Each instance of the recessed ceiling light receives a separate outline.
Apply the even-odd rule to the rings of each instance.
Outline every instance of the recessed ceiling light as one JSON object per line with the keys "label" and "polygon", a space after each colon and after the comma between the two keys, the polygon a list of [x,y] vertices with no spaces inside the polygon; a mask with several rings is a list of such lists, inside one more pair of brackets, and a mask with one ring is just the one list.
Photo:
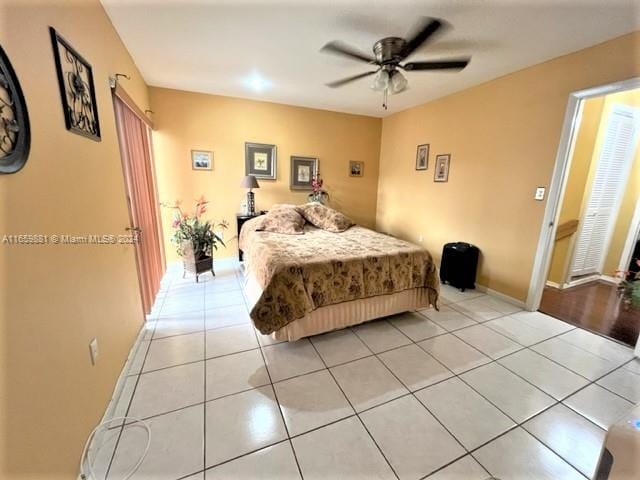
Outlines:
{"label": "recessed ceiling light", "polygon": [[271,86],[271,82],[267,80],[258,73],[254,72],[243,80],[243,84],[248,87],[257,92],[260,92]]}

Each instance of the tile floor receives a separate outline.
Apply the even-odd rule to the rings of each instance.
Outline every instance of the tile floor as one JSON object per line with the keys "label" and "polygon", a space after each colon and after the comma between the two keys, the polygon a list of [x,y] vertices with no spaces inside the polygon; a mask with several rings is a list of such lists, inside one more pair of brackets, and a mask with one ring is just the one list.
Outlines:
{"label": "tile floor", "polygon": [[[443,286],[443,309],[413,312],[292,343],[280,343],[261,335],[251,325],[241,287],[242,276],[236,263],[219,266],[216,278],[182,279],[180,270],[172,266],[162,283],[162,288],[138,349],[135,353],[115,412],[147,420],[152,430],[149,453],[133,478],[161,480],[266,479],[380,479],[481,480],[493,476],[503,479],[583,479],[592,477],[606,429],[627,409],[640,400],[640,361],[634,360],[631,349],[537,312],[524,312],[506,302],[475,291],[462,292]],[[135,462],[147,442],[145,431],[133,423],[111,429],[93,456],[99,478],[118,479]]]}

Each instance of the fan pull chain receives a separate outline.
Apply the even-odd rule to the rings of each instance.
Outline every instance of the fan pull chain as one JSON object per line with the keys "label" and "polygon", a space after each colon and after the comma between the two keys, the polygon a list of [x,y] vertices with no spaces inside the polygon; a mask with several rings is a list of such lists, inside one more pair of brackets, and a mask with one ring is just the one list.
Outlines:
{"label": "fan pull chain", "polygon": [[388,98],[388,88],[385,88],[383,92],[383,103],[382,105],[385,110],[387,110],[388,104],[387,100]]}

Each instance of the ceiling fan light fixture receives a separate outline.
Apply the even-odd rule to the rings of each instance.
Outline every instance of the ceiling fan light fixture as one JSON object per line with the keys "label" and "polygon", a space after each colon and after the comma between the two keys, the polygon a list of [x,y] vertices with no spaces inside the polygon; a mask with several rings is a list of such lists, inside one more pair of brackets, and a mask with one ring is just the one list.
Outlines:
{"label": "ceiling fan light fixture", "polygon": [[390,90],[392,94],[400,93],[405,90],[408,84],[407,80],[399,71],[395,71],[391,78],[390,85]]}
{"label": "ceiling fan light fixture", "polygon": [[384,70],[380,70],[375,76],[371,85],[371,88],[375,91],[381,92],[388,88],[389,84],[389,76],[388,72]]}

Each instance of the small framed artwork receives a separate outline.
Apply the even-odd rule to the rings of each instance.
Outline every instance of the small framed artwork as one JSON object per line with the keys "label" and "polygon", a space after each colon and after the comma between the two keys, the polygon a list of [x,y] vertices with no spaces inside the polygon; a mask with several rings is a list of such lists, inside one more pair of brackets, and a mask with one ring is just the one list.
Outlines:
{"label": "small framed artwork", "polygon": [[213,162],[213,152],[209,151],[197,150],[191,150],[192,170],[212,170]]}
{"label": "small framed artwork", "polygon": [[448,182],[449,171],[450,165],[450,154],[441,154],[436,156],[435,160],[434,177],[434,182]]}
{"label": "small framed artwork", "polygon": [[423,144],[417,146],[416,158],[416,162],[415,169],[418,170],[427,170],[428,168],[429,144]]}
{"label": "small framed artwork", "polygon": [[92,68],[90,64],[63,38],[59,35],[53,27],[49,27],[53,50],[66,128],[70,131],[97,141],[101,139]]}
{"label": "small framed artwork", "polygon": [[276,145],[253,143],[247,142],[245,145],[245,175],[251,175],[261,179],[276,179]]}
{"label": "small framed artwork", "polygon": [[358,161],[350,161],[349,164],[349,176],[354,177],[362,177],[364,172],[363,173],[364,167],[364,162]]}
{"label": "small framed artwork", "polygon": [[312,182],[318,171],[318,158],[308,157],[291,156],[291,165],[290,188],[296,190],[312,190]]}

